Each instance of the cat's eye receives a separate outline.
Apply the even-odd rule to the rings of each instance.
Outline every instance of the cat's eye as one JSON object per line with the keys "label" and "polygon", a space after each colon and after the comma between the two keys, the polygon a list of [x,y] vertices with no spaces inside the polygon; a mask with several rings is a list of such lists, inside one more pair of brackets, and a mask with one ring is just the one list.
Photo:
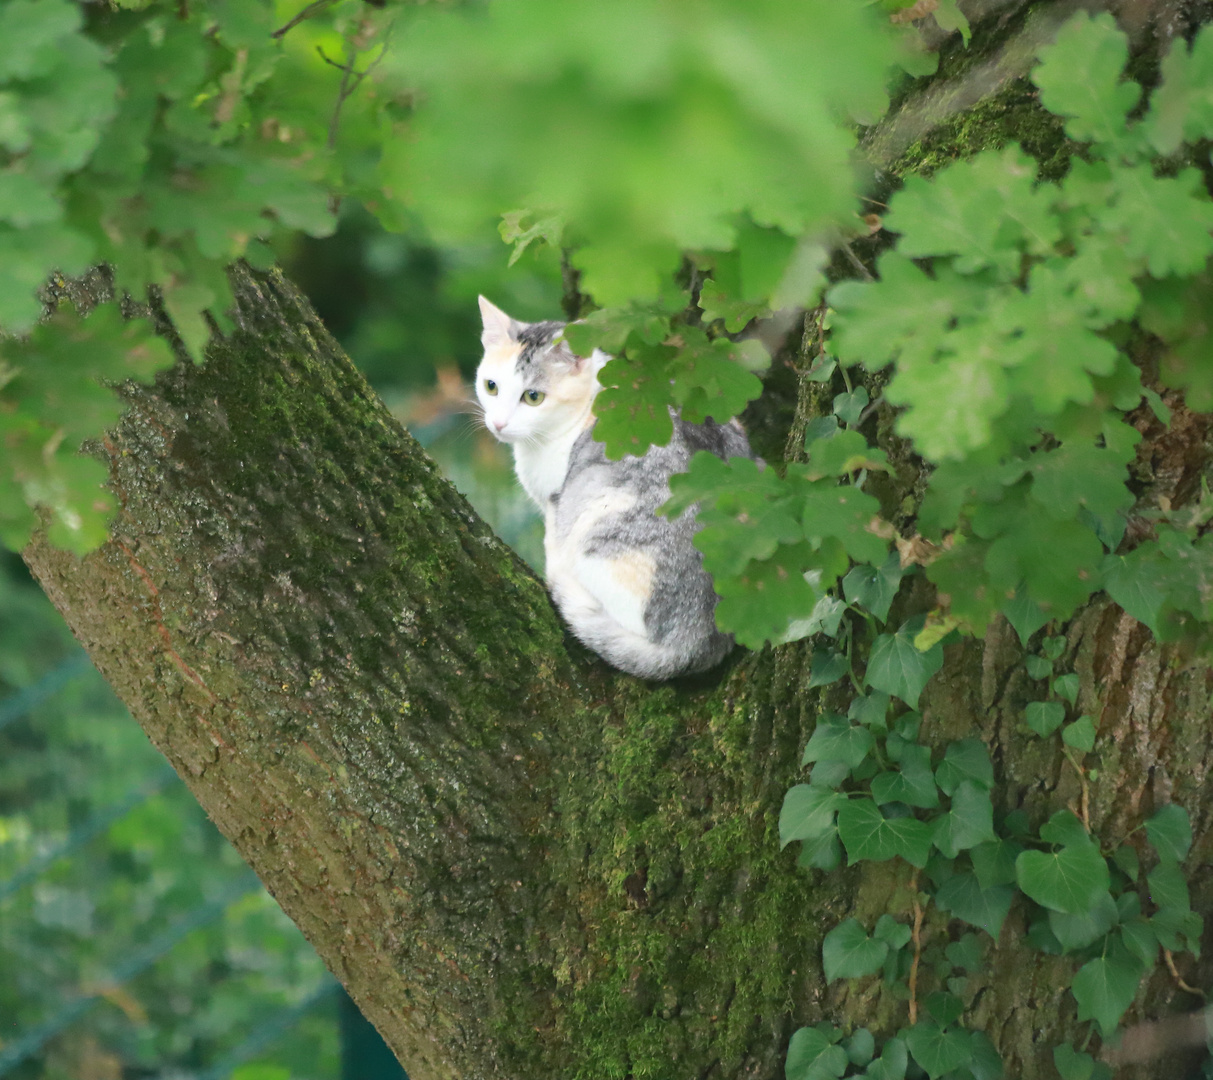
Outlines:
{"label": "cat's eye", "polygon": [[496,381],[487,378],[484,383],[485,391],[491,396],[496,396],[498,392],[498,387]]}
{"label": "cat's eye", "polygon": [[540,404],[544,399],[546,394],[542,391],[532,389],[523,393],[522,400],[529,405],[536,406]]}

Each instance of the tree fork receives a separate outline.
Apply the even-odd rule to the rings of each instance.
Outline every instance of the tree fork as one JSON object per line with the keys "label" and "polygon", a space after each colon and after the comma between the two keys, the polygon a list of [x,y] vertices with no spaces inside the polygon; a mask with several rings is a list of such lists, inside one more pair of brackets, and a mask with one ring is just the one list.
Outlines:
{"label": "tree fork", "polygon": [[[777,844],[778,807],[822,706],[823,691],[810,690],[807,642],[745,655],[707,678],[653,687],[614,673],[565,639],[541,584],[487,528],[388,415],[289,282],[236,267],[237,331],[212,342],[202,367],[182,358],[152,386],[124,386],[129,412],[102,444],[122,506],[109,543],[81,561],[38,540],[25,551],[30,566],[112,686],[403,1060],[413,1078],[617,1076],[778,1077],[791,1028],[825,1018],[890,1034],[905,1024],[905,1005],[875,982],[823,984],[820,937],[849,914],[867,924],[906,901],[908,876],[896,862],[807,876]],[[1190,810],[1196,836],[1193,864],[1208,853],[1213,804],[1203,789],[1211,761],[1208,668],[1186,666],[1113,605],[1096,600],[1069,623],[1067,658],[1081,677],[1080,704],[1098,719],[1103,771],[1088,800],[1095,832],[1110,844],[1168,798]],[[1022,705],[1033,698],[1013,631],[997,621],[985,641],[955,644],[923,696],[923,739],[939,744],[977,732],[991,748],[999,771],[995,805],[1029,810],[1035,824],[1081,796],[1076,774],[1057,749],[1022,733]],[[1022,952],[1023,911],[1014,907],[987,971],[972,979],[974,1024],[985,1024],[1012,1077],[1050,1077],[1051,1047],[1077,1030],[1060,959]],[[1138,461],[1176,483],[1206,463],[1190,424],[1185,439],[1150,430]],[[1192,1001],[1160,967],[1128,1018],[1191,1007]],[[933,908],[922,925],[925,942],[942,943],[947,924]],[[1192,880],[1194,905],[1207,907],[1213,885],[1203,870]],[[898,610],[930,605],[922,585],[898,599]],[[823,696],[844,713],[848,692],[840,683]],[[884,415],[874,421],[881,445],[894,438]],[[1182,974],[1196,985],[1209,974],[1205,963]],[[816,406],[805,382],[798,412]]]}

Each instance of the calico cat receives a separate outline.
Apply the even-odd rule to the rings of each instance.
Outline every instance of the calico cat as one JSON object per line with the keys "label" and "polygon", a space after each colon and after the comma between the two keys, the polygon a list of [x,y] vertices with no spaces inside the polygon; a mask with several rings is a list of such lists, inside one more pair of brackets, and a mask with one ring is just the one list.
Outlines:
{"label": "calico cat", "polygon": [[691,539],[697,530],[694,507],[672,521],[654,513],[670,496],[669,478],[685,470],[693,454],[706,449],[721,458],[754,457],[739,424],[690,424],[673,415],[674,433],[667,447],[652,447],[642,456],[608,461],[602,444],[592,438],[594,398],[600,389],[597,374],[610,357],[596,350],[589,358],[574,355],[562,336],[563,322],[520,323],[480,296],[484,356],[477,372],[476,390],[488,431],[513,448],[517,477],[545,517],[546,578],[558,608],[577,638],[616,667],[646,679],[664,679],[704,671],[719,663],[732,648],[734,639],[716,629],[713,613],[718,599]]}

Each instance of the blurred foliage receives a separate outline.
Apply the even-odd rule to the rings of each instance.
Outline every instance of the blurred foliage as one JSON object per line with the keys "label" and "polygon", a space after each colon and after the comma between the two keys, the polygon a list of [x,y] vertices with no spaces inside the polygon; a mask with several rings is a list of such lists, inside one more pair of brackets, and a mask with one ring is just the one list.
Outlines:
{"label": "blurred foliage", "polygon": [[[5,1020],[0,1057],[41,1025],[70,1020],[41,1048],[6,1074],[16,1080],[78,1080],[83,1077],[199,1076],[235,1052],[278,1012],[304,1000],[329,979],[321,962],[175,777],[97,673],[88,667],[24,715],[8,717],[0,730],[0,1014]],[[0,705],[79,655],[61,619],[11,555],[0,565]],[[337,1037],[332,1005],[304,1013],[284,1037],[253,1056],[260,1066],[279,1068],[282,1075],[315,1080],[337,1076]],[[162,952],[156,940],[201,919],[199,925]],[[204,906],[227,891],[233,900],[211,913]],[[74,1019],[70,1010],[82,996],[93,1003]],[[106,824],[107,810],[125,803],[128,809]],[[125,968],[139,968],[128,978],[113,977]]]}

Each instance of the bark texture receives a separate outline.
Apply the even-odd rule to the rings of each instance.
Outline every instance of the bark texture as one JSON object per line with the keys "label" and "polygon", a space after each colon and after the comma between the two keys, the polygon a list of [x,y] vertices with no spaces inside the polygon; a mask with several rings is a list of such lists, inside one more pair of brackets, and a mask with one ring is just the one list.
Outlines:
{"label": "bark texture", "polygon": [[[809,691],[809,644],[734,656],[721,670],[694,681],[653,687],[614,673],[566,639],[541,584],[487,529],[383,408],[289,282],[236,268],[237,331],[212,343],[203,366],[182,361],[151,386],[123,387],[130,411],[102,445],[122,507],[108,544],[82,561],[35,541],[25,558],[104,675],[400,1057],[413,1080],[776,1079],[793,1028],[825,1018],[891,1035],[907,1023],[907,1003],[875,979],[826,987],[819,964],[821,936],[842,918],[913,917],[916,878],[901,862],[805,873],[777,846],[778,809],[821,708],[847,711],[845,690]],[[1213,815],[1209,668],[1164,647],[1108,601],[1098,598],[1061,629],[1098,735],[1085,783],[1061,753],[1022,731],[1022,706],[1036,697],[1015,633],[996,623],[984,641],[954,645],[923,696],[924,738],[938,743],[979,733],[995,757],[999,809],[1025,809],[1034,826],[1067,805],[1087,814],[1105,845],[1123,841],[1156,806],[1174,800],[1190,811],[1197,839],[1188,867],[1196,910],[1210,910]],[[1078,1031],[1068,986],[1074,963],[1023,949],[1024,912],[1014,907],[983,971],[968,977],[963,996],[1002,1053],[1008,1078],[1053,1078],[1051,1048]],[[912,117],[882,144],[891,175],[936,167],[948,139],[955,155],[1027,135],[1048,161],[1063,153],[1061,132],[1013,77],[978,105],[932,122],[952,125],[945,137],[905,144]],[[1177,419],[1166,433],[1147,417],[1135,476],[1144,495],[1188,498],[1210,469],[1210,425],[1169,398]],[[910,521],[920,474],[881,408],[868,432],[889,452],[896,478],[877,493],[895,524]],[[1128,1021],[1197,1007],[1163,967],[1142,990]],[[834,391],[805,377],[805,348],[774,379],[798,375],[792,443]],[[920,997],[934,988],[929,959],[963,931],[930,906],[922,924]],[[1191,1053],[1166,1043],[1168,1057],[1119,1069],[1118,1078],[1181,1076]],[[921,583],[899,596],[893,618],[930,606]],[[1208,984],[1207,963],[1179,969],[1191,985]],[[759,428],[793,410],[766,402]],[[943,79],[971,62],[946,57]]]}

